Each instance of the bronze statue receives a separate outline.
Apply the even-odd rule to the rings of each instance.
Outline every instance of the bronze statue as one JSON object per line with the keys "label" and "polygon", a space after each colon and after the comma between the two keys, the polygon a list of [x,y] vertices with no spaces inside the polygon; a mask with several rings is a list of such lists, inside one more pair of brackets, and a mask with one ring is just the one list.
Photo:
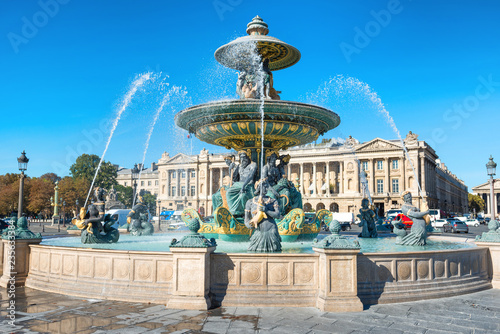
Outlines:
{"label": "bronze statue", "polygon": [[426,232],[426,220],[429,216],[429,211],[420,212],[418,208],[412,205],[412,197],[411,192],[405,191],[402,196],[404,203],[401,209],[403,214],[409,217],[413,222],[410,233],[403,237],[401,239],[397,244],[406,245],[411,245],[422,246],[426,244],[427,233]]}
{"label": "bronze statue", "polygon": [[269,185],[265,179],[261,179],[257,184],[256,193],[264,194],[248,200],[245,207],[245,225],[249,228],[255,230],[250,239],[250,244],[247,251],[254,252],[277,252],[281,251],[281,237],[280,237],[277,225],[274,219],[280,216],[279,206],[276,200],[266,195]]}
{"label": "bronze statue", "polygon": [[233,175],[235,181],[231,187],[227,190],[226,195],[229,210],[233,216],[243,216],[245,205],[249,199],[253,198],[253,189],[254,179],[257,169],[256,163],[251,161],[249,154],[245,151],[239,151],[240,164],[236,168]]}
{"label": "bronze statue", "polygon": [[149,216],[147,207],[144,203],[142,195],[139,195],[137,201],[137,202],[129,213],[127,217],[128,229],[131,235],[137,236],[146,235],[152,235],[154,232],[154,227],[149,221],[148,215]]}
{"label": "bronze statue", "polygon": [[362,232],[357,237],[370,238],[375,238],[378,236],[376,226],[376,220],[377,216],[372,208],[369,207],[369,200],[366,198],[364,198],[361,203],[362,206],[359,210],[360,214],[356,215],[361,220],[360,226],[362,226]]}
{"label": "bronze statue", "polygon": [[82,230],[81,236],[81,240],[83,244],[104,243],[112,243],[117,242],[119,238],[119,231],[111,226],[116,222],[110,215],[105,215],[105,203],[104,196],[105,192],[103,188],[97,187],[94,192],[94,201],[88,208],[86,213],[84,206],[80,210],[79,219],[74,218],[72,222],[80,229]]}

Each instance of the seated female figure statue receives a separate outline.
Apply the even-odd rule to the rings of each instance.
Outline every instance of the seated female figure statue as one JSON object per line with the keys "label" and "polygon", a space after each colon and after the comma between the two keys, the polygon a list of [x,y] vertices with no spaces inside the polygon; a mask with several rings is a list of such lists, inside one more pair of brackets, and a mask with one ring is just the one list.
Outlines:
{"label": "seated female figure statue", "polygon": [[233,180],[236,180],[226,193],[227,203],[230,211],[233,216],[240,217],[244,215],[246,202],[253,197],[253,189],[254,179],[257,168],[256,163],[251,161],[249,155],[246,151],[239,151],[240,164],[235,169]]}
{"label": "seated female figure statue", "polygon": [[131,235],[137,236],[146,235],[152,235],[154,232],[154,226],[149,222],[148,215],[148,209],[144,203],[142,195],[139,195],[137,201],[137,202],[129,213],[127,217],[128,228]]}
{"label": "seated female figure statue", "polygon": [[112,243],[117,242],[119,238],[119,231],[111,226],[116,222],[109,215],[105,216],[105,207],[104,194],[105,192],[103,188],[97,187],[94,192],[94,201],[88,208],[87,212],[85,214],[85,208],[82,207],[80,211],[80,219],[74,219],[73,222],[78,228],[82,230],[81,235],[81,242],[85,244],[102,243]]}
{"label": "seated female figure statue", "polygon": [[250,244],[247,251],[254,252],[281,252],[281,237],[280,237],[277,225],[274,219],[280,216],[278,201],[266,195],[269,185],[263,178],[257,185],[256,193],[262,194],[247,201],[245,209],[245,225],[249,228],[255,230],[250,239]]}
{"label": "seated female figure statue", "polygon": [[429,211],[420,212],[418,208],[412,205],[412,197],[411,192],[405,191],[402,196],[404,203],[401,209],[403,214],[409,217],[413,222],[410,233],[403,237],[397,244],[422,246],[426,244],[426,239],[427,235],[426,230],[426,217],[429,213]]}

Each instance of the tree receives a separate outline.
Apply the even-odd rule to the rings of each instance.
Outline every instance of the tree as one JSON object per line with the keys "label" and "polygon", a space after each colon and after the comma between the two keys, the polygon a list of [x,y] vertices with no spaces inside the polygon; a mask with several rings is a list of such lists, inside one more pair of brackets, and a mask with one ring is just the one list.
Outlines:
{"label": "tree", "polygon": [[469,193],[468,196],[469,211],[474,211],[475,209],[476,214],[483,211],[485,207],[485,203],[482,197],[478,195],[474,195]]}
{"label": "tree", "polygon": [[147,207],[149,211],[153,216],[156,211],[156,196],[150,193],[150,192],[146,192],[143,194],[142,195],[144,203]]}
{"label": "tree", "polygon": [[[8,216],[17,209],[19,196],[19,176],[14,174],[1,175],[0,186],[0,215],[4,216]],[[16,175],[18,177],[12,177]]]}
{"label": "tree", "polygon": [[133,189],[132,187],[126,187],[119,184],[115,186],[115,190],[117,191],[117,200],[123,203],[126,207],[130,208],[132,207]]}
{"label": "tree", "polygon": [[38,215],[41,212],[47,209],[50,210],[51,206],[50,198],[54,193],[54,183],[48,178],[44,178],[42,177],[30,179],[26,184],[28,193],[28,200],[26,203],[26,210],[33,213]]}
{"label": "tree", "polygon": [[[74,215],[77,215],[80,207],[84,206],[90,186],[90,181],[83,178],[64,177],[59,183],[60,195],[66,203],[66,211],[72,210]],[[75,203],[78,199],[78,205]]]}
{"label": "tree", "polygon": [[46,173],[42,175],[41,174],[40,178],[49,180],[50,181],[55,184],[56,181],[60,181],[62,179],[57,174],[53,173]]}
{"label": "tree", "polygon": [[[77,158],[75,162],[70,168],[70,173],[74,179],[82,178],[86,180],[91,184],[99,164],[100,158],[96,155],[82,154]],[[117,170],[115,166],[109,162],[103,161],[95,181],[94,186],[102,187],[106,189],[110,189],[111,185],[116,185]]]}

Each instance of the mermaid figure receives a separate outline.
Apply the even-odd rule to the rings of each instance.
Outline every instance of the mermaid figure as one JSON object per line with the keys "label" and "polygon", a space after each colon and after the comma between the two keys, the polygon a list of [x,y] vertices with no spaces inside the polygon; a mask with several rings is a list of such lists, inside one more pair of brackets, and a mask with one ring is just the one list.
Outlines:
{"label": "mermaid figure", "polygon": [[411,192],[405,191],[402,196],[404,203],[401,209],[403,214],[409,217],[413,222],[410,233],[403,237],[401,239],[397,244],[406,245],[417,246],[421,246],[426,245],[427,232],[426,231],[426,220],[429,216],[429,210],[422,212],[420,212],[418,208],[412,205],[412,197]]}

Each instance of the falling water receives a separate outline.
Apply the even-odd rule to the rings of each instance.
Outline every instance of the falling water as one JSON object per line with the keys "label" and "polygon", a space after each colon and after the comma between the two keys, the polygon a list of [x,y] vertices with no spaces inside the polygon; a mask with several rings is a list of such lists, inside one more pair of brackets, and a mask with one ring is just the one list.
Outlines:
{"label": "falling water", "polygon": [[[165,105],[170,99],[174,90],[175,89],[171,89],[164,95],[161,102],[159,107],[157,108],[152,122],[150,126],[147,134],[147,138],[145,143],[145,147],[143,153],[142,161],[141,166],[138,177],[138,181],[137,182],[139,183],[141,179],[141,175],[143,170],[142,166],[144,166],[145,159],[149,146],[150,139],[157,121]],[[138,194],[136,192],[134,195],[132,207],[135,205],[135,202]],[[168,86],[168,83],[164,84]]]}
{"label": "falling water", "polygon": [[324,84],[315,94],[308,94],[307,99],[315,103],[325,105],[333,99],[338,101],[347,96],[352,95],[356,99],[363,97],[368,100],[385,119],[397,136],[400,142],[406,158],[409,162],[416,180],[419,192],[420,195],[422,191],[416,171],[400,133],[395,124],[394,120],[386,109],[377,93],[373,91],[369,85],[355,78],[349,77],[345,77],[341,75],[337,75]]}
{"label": "falling water", "polygon": [[141,86],[151,78],[151,72],[147,72],[139,76],[133,81],[129,90],[125,96],[117,112],[117,114],[112,126],[105,148],[98,165],[93,179],[85,202],[84,207],[86,207],[90,194],[92,191],[95,181],[104,158],[110,143],[112,137],[120,119],[122,114],[127,107],[131,101],[134,95]]}

